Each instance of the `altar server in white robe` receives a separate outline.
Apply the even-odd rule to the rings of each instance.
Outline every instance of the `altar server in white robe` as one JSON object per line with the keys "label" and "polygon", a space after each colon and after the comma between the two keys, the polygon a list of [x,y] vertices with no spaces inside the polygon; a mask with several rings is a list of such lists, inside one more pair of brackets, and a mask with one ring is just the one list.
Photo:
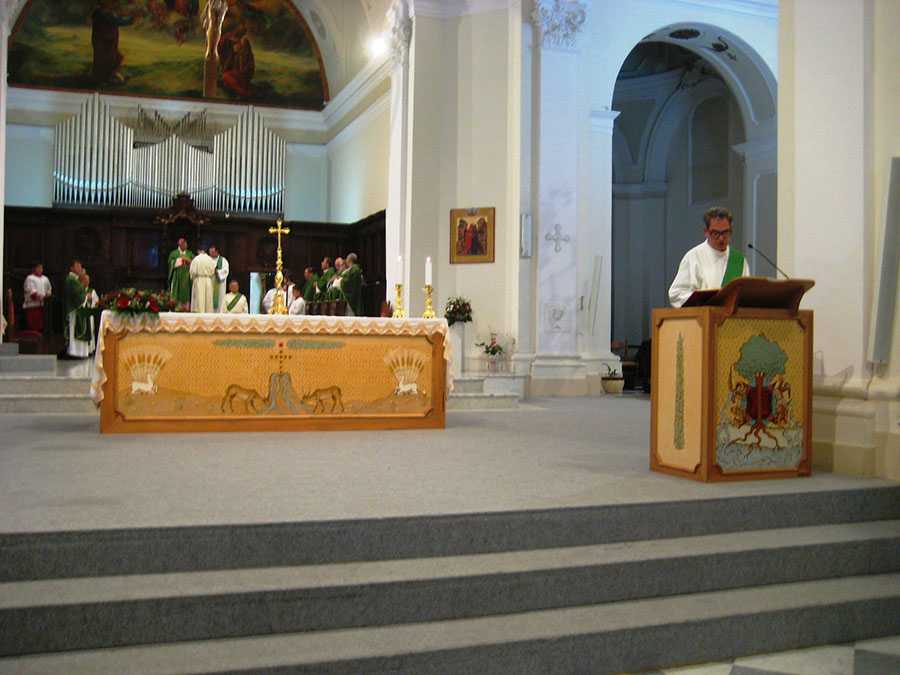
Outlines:
{"label": "altar server in white robe", "polygon": [[227,281],[230,270],[228,261],[218,250],[216,246],[212,245],[209,248],[209,255],[216,264],[215,275],[213,279],[214,294],[213,297],[213,311],[220,311],[224,304],[226,294],[226,290],[228,286]]}
{"label": "altar server in white robe", "polygon": [[201,313],[213,313],[213,280],[216,270],[216,262],[202,249],[197,256],[190,263],[190,276],[192,280],[191,311]]}
{"label": "altar server in white robe", "polygon": [[289,309],[289,315],[302,315],[306,313],[306,304],[304,299],[302,296],[302,289],[298,286],[292,286],[292,297]]}
{"label": "altar server in white robe", "polygon": [[[271,310],[274,303],[275,297],[276,292],[278,292],[278,287],[273,287],[267,291],[263,298],[262,303],[262,309],[265,314],[269,314]],[[287,298],[284,302],[288,302]]]}
{"label": "altar server in white robe", "polygon": [[674,307],[681,307],[695,290],[720,289],[734,279],[743,276],[749,276],[749,269],[743,255],[736,249],[730,246],[733,218],[728,208],[714,207],[704,213],[704,225],[705,241],[689,250],[682,259],[675,278],[669,290],[669,302]]}
{"label": "altar server in white robe", "polygon": [[244,314],[249,312],[249,305],[246,297],[240,292],[238,280],[232,280],[229,284],[229,289],[220,308],[220,312],[225,313]]}
{"label": "altar server in white robe", "polygon": [[43,273],[43,266],[40,262],[33,266],[32,273],[27,276],[24,285],[24,301],[23,306],[25,317],[25,322],[28,329],[37,333],[43,333],[44,323],[44,304],[52,295],[52,286],[50,281]]}

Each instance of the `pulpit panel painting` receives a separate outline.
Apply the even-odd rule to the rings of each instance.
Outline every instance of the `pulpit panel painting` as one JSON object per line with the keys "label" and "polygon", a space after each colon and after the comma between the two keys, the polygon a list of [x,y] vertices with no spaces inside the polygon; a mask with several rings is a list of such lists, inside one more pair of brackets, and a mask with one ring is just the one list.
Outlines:
{"label": "pulpit panel painting", "polygon": [[[9,41],[9,84],[15,85],[158,97],[212,99],[319,110],[328,98],[327,82],[315,38],[292,0],[29,0]],[[320,20],[316,30],[325,31]]]}
{"label": "pulpit panel painting", "polygon": [[703,332],[701,323],[694,317],[665,319],[659,328],[658,393],[657,403],[658,407],[655,446],[657,459],[661,465],[693,473],[700,464],[702,456],[702,372]]}
{"label": "pulpit panel painting", "polygon": [[115,384],[115,411],[127,420],[214,419],[271,416],[426,416],[433,407],[432,343],[420,336],[246,335],[232,333],[184,334],[151,334],[133,333],[119,338]]}
{"label": "pulpit panel painting", "polygon": [[797,469],[804,456],[805,427],[807,423],[804,378],[805,330],[798,321],[730,318],[718,328],[716,340],[717,388],[716,463],[724,473]]}

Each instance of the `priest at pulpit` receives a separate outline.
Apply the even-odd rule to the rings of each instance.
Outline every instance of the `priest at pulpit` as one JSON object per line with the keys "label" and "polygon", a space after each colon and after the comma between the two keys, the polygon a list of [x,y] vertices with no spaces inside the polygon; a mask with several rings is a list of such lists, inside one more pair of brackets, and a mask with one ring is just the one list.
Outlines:
{"label": "priest at pulpit", "polygon": [[730,246],[733,218],[729,210],[721,207],[713,207],[705,212],[703,217],[705,241],[691,249],[683,257],[674,280],[669,290],[669,302],[674,307],[681,307],[695,291],[721,288],[733,280],[742,276],[749,276],[749,268],[741,252]]}

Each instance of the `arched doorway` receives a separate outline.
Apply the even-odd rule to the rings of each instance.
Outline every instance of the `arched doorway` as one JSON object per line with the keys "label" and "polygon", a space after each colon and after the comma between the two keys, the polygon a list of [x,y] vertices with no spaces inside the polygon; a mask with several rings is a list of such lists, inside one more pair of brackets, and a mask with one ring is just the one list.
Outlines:
{"label": "arched doorway", "polygon": [[[733,34],[705,24],[673,24],[648,35],[631,50],[620,69],[613,96],[613,109],[619,112],[613,132],[613,195],[612,338],[635,346],[650,337],[650,309],[667,305],[667,291],[683,254],[702,239],[702,213],[711,206],[727,206],[735,216],[734,245],[745,248],[748,242],[774,257],[776,250],[776,84],[770,70],[754,50]],[[768,275],[775,271],[750,251],[745,251],[753,274]]]}

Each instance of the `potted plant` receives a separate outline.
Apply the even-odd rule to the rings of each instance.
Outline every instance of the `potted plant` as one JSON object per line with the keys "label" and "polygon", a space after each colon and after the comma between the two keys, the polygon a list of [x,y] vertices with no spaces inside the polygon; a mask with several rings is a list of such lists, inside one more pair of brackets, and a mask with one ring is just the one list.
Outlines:
{"label": "potted plant", "polygon": [[480,346],[487,357],[489,372],[495,372],[499,370],[499,363],[502,359],[505,353],[503,345],[499,343],[496,333],[491,333],[489,341],[478,342],[475,346]]}
{"label": "potted plant", "polygon": [[608,364],[604,364],[607,373],[601,377],[601,384],[604,390],[608,394],[621,394],[624,387],[624,377],[616,368],[611,368]]}
{"label": "potted plant", "polygon": [[451,367],[451,372],[454,377],[459,377],[464,370],[465,348],[465,324],[472,321],[472,309],[470,301],[466,298],[461,296],[449,297],[445,305],[444,314],[450,328],[451,352],[452,356]]}

